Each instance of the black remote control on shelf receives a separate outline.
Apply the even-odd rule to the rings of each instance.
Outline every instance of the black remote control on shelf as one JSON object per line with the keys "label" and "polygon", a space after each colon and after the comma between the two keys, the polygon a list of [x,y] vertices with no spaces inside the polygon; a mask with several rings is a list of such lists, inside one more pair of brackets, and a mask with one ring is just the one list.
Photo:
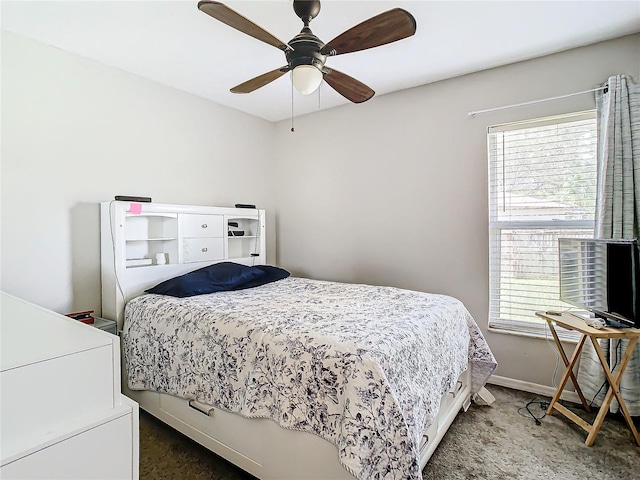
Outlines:
{"label": "black remote control on shelf", "polygon": [[243,204],[237,203],[239,204],[235,204],[236,209],[237,208],[241,208],[254,209],[257,207],[255,205],[251,204]]}

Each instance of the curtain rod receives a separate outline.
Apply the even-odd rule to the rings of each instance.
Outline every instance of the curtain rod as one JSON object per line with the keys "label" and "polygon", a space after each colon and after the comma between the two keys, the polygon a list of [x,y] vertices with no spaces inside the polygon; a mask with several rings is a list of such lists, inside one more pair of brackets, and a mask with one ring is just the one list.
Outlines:
{"label": "curtain rod", "polygon": [[474,111],[470,111],[467,115],[474,117],[478,114],[486,113],[495,111],[517,107],[539,103],[554,100],[580,95],[593,92],[600,90],[605,90],[609,87],[605,85],[606,86],[602,86],[588,90],[554,97],[537,100],[521,103],[498,107],[482,110]]}

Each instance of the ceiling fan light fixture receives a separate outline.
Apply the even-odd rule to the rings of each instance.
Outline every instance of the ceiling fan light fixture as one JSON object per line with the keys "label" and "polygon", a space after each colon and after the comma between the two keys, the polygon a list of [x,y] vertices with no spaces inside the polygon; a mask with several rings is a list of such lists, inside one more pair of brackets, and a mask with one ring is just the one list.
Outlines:
{"label": "ceiling fan light fixture", "polygon": [[323,79],[323,73],[316,67],[312,65],[297,65],[291,72],[291,79],[294,87],[301,93],[306,95],[315,92],[320,85]]}

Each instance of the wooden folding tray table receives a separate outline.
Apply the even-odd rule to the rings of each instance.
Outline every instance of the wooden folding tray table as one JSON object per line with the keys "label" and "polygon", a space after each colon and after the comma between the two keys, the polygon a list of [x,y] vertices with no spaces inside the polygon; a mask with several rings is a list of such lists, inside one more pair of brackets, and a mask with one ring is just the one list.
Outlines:
{"label": "wooden folding tray table", "polygon": [[[599,329],[594,328],[586,324],[584,320],[567,312],[557,315],[544,312],[536,312],[536,315],[546,320],[560,354],[566,367],[566,370],[548,407],[547,414],[551,415],[555,409],[567,417],[588,432],[585,443],[588,447],[592,445],[608,411],[613,398],[617,399],[623,416],[627,423],[637,444],[640,446],[640,436],[630,415],[619,388],[622,376],[628,364],[640,336],[640,329],[630,328],[621,329],[606,327]],[[584,408],[587,412],[591,410],[579,386],[573,370],[587,338],[591,340],[609,384],[609,389],[592,425],[559,403],[559,399],[570,377]],[[629,339],[629,344],[618,366],[614,375],[598,341],[600,339]],[[579,332],[581,336],[570,360],[568,358],[562,346],[554,325]]]}

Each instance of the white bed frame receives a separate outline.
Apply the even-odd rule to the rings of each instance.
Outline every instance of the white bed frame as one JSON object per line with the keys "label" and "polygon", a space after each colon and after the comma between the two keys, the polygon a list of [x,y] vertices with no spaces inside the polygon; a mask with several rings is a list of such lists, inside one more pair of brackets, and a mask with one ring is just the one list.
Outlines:
{"label": "white bed frame", "polygon": [[[229,260],[245,264],[265,264],[265,214],[263,210],[252,210],[218,207],[167,205],[148,203],[132,205],[128,202],[106,202],[101,205],[102,244],[101,248],[103,316],[116,320],[120,331],[122,327],[124,306],[127,301],[141,294],[145,289],[174,276],[220,261]],[[125,363],[123,359],[122,392],[137,402],[142,409],[239,467],[260,479],[297,480],[305,479],[326,480],[354,480],[354,476],[339,463],[337,447],[314,434],[284,429],[269,419],[251,419],[194,401],[149,391],[132,391],[126,385]],[[223,244],[224,257],[217,260],[200,262],[184,261],[189,247],[189,222],[183,220],[190,215],[223,215],[225,225],[229,219],[250,218],[258,220],[254,255],[230,258],[231,246]],[[420,467],[424,467],[460,410],[469,408],[471,396],[469,368],[460,377],[452,390],[443,396],[437,419],[424,435],[420,451]],[[127,221],[138,215],[161,216],[174,214],[178,215],[176,235],[157,240],[152,237],[132,240],[127,230]],[[126,268],[127,237],[137,252],[146,241],[151,245],[174,242],[178,244],[178,252],[172,250],[168,264]],[[149,246],[147,255],[155,256],[157,246]],[[208,217],[192,217],[198,220]],[[231,241],[223,237],[223,242]]]}

